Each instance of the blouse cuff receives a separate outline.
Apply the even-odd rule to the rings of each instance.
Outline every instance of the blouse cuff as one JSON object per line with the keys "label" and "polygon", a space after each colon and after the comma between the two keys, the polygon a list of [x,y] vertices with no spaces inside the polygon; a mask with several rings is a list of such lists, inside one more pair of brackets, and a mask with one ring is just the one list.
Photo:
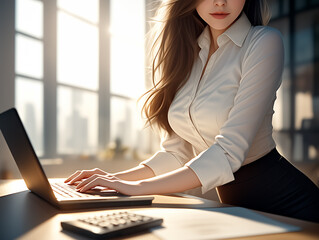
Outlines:
{"label": "blouse cuff", "polygon": [[232,169],[223,149],[217,144],[215,144],[205,151],[201,153],[195,158],[194,158],[185,165],[192,169],[195,173],[199,179],[202,185],[202,192],[203,194],[215,187],[223,185],[234,180],[234,177]]}
{"label": "blouse cuff", "polygon": [[159,151],[150,158],[140,163],[141,164],[146,165],[151,168],[156,176],[172,171],[181,167],[182,167],[182,165],[179,160],[175,157],[171,153],[163,151]]}

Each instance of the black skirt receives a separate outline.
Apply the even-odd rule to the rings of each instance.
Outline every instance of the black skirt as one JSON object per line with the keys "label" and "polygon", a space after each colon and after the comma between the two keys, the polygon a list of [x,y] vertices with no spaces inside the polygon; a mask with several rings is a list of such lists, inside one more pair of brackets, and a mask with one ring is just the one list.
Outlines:
{"label": "black skirt", "polygon": [[222,203],[245,207],[252,209],[305,220],[319,222],[319,189],[310,179],[297,169],[282,156],[278,152],[275,148],[271,152],[259,159],[251,163],[241,167],[238,171],[234,173],[235,180],[227,184],[221,186],[217,188],[218,195]]}

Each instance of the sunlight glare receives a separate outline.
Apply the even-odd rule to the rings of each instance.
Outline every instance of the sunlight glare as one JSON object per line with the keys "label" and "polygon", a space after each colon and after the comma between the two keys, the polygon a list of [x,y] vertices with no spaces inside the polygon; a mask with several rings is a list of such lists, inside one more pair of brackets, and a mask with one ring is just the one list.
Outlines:
{"label": "sunlight glare", "polygon": [[57,4],[59,8],[78,16],[91,22],[96,24],[98,23],[99,13],[99,1],[97,0],[57,0]]}
{"label": "sunlight glare", "polygon": [[117,94],[133,98],[139,97],[145,90],[145,69],[144,65],[145,57],[144,39],[145,29],[145,0],[111,0],[111,26],[109,30],[111,35],[111,92]]}
{"label": "sunlight glare", "polygon": [[29,0],[17,0],[16,3],[16,30],[33,36],[38,38],[42,38],[43,36],[43,4],[41,1]]}
{"label": "sunlight glare", "polygon": [[80,20],[63,12],[59,11],[58,15],[57,58],[57,76],[58,82],[68,84],[74,86],[81,87],[93,90],[98,90],[98,72],[99,68],[98,59],[99,54],[98,51],[98,27]]}

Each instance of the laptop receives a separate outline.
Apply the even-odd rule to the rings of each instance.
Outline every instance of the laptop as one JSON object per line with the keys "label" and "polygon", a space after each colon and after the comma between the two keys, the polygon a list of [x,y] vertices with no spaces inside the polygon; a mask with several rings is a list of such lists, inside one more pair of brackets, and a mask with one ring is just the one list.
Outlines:
{"label": "laptop", "polygon": [[106,207],[127,206],[147,205],[151,204],[154,197],[152,196],[131,196],[123,195],[113,190],[105,190],[97,188],[88,193],[80,193],[74,190],[74,186],[63,183],[62,181],[57,183],[50,182],[46,175],[27,135],[26,131],[16,109],[12,108],[0,114],[0,137],[4,138],[7,145],[29,190],[33,193],[47,201],[59,209],[69,209],[92,208]]}

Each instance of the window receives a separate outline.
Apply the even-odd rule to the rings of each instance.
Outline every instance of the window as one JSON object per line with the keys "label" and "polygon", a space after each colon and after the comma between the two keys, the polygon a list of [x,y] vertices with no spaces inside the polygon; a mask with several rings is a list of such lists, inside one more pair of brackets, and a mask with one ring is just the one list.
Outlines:
{"label": "window", "polygon": [[57,2],[58,9],[57,14],[57,150],[58,154],[86,154],[91,155],[97,153],[98,141],[98,101],[99,79],[99,2],[96,0],[83,0],[79,1],[59,0]]}
{"label": "window", "polygon": [[131,147],[135,151],[141,148],[141,131],[143,127],[139,118],[139,114],[136,109],[136,100],[145,90],[145,76],[144,57],[145,53],[144,48],[145,22],[145,0],[111,0],[110,23],[110,33],[111,47],[110,58],[111,70],[110,74],[111,108],[111,124],[110,139],[112,144],[124,151],[127,147]]}
{"label": "window", "polygon": [[144,126],[136,107],[136,100],[145,90],[144,36],[145,32],[145,0],[112,0],[108,1],[100,0],[54,0],[50,1],[32,0],[16,0],[15,75],[15,104],[37,153],[41,157],[45,158],[80,155],[94,157],[98,153],[108,153],[113,150],[112,154],[101,154],[105,157],[114,156],[118,153],[123,153],[121,157],[130,158],[140,151],[144,152],[150,149],[146,140],[150,135],[142,130]]}
{"label": "window", "polygon": [[280,30],[283,36],[285,47],[285,66],[282,85],[278,92],[278,98],[275,107],[274,123],[275,139],[281,152],[289,159],[293,161],[314,161],[319,159],[319,146],[318,142],[319,128],[319,100],[319,92],[318,69],[318,59],[319,41],[318,26],[319,1],[315,0],[305,1],[294,0],[290,1],[286,0],[269,0],[272,12],[272,18],[270,25]]}

